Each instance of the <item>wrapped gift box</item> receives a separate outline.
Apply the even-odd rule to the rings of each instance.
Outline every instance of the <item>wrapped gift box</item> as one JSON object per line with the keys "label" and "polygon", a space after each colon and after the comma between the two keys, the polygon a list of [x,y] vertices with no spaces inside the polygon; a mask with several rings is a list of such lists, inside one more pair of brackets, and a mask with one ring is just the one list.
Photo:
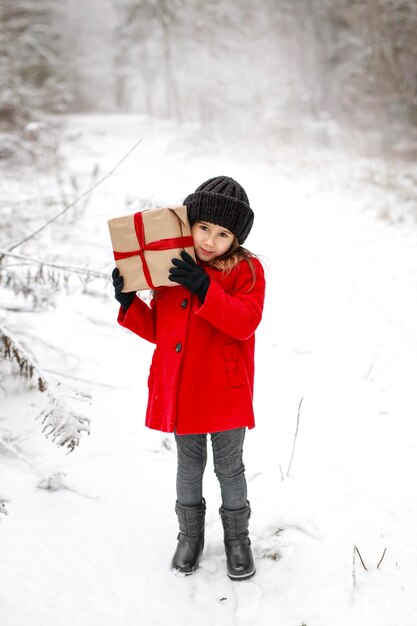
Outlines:
{"label": "wrapped gift box", "polygon": [[193,240],[185,206],[152,209],[109,220],[108,223],[116,265],[124,279],[124,292],[136,291],[155,288],[163,286],[174,286],[178,284],[168,280],[169,270],[172,265],[172,257],[180,258],[180,251],[185,250],[195,259]]}

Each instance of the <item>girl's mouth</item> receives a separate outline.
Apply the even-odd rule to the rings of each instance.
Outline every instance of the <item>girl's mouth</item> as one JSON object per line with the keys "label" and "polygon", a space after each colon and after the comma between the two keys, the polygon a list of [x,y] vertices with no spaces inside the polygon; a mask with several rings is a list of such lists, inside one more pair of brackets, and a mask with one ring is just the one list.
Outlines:
{"label": "girl's mouth", "polygon": [[200,249],[204,255],[211,255],[215,252],[211,251],[208,251],[201,247],[200,248]]}

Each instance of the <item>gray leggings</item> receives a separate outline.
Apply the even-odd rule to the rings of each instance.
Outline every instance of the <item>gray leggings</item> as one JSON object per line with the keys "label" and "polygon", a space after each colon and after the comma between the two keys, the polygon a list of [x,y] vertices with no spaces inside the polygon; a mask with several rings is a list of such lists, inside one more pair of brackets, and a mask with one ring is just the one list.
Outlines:
{"label": "gray leggings", "polygon": [[[220,484],[223,504],[224,508],[235,510],[245,507],[247,502],[247,488],[245,476],[245,469],[242,458],[243,446],[246,428],[240,428],[215,433],[211,433],[211,438],[213,453],[214,469]],[[202,482],[207,460],[207,434],[179,435],[175,434],[178,459],[176,484],[177,490],[177,501],[184,506],[194,506],[202,501]]]}

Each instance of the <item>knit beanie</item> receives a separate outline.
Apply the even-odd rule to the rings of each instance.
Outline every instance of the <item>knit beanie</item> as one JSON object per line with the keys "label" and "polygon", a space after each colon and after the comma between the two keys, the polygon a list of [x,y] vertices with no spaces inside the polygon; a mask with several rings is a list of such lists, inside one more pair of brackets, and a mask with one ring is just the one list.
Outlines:
{"label": "knit beanie", "polygon": [[219,225],[231,231],[242,245],[253,226],[254,214],[250,207],[247,195],[242,186],[232,178],[224,176],[218,176],[210,179],[200,185],[195,192],[187,196],[183,203],[187,208],[188,218],[191,225],[199,221],[205,221]]}

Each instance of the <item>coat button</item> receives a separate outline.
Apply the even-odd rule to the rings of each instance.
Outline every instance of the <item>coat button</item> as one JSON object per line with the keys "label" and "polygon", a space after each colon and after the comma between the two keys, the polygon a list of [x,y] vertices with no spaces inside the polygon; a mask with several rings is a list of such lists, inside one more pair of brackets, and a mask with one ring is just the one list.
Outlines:
{"label": "coat button", "polygon": [[184,299],[181,304],[181,307],[184,309],[186,309],[188,305],[188,299]]}
{"label": "coat button", "polygon": [[178,342],[176,345],[175,349],[178,354],[182,349],[182,345],[181,342]]}

